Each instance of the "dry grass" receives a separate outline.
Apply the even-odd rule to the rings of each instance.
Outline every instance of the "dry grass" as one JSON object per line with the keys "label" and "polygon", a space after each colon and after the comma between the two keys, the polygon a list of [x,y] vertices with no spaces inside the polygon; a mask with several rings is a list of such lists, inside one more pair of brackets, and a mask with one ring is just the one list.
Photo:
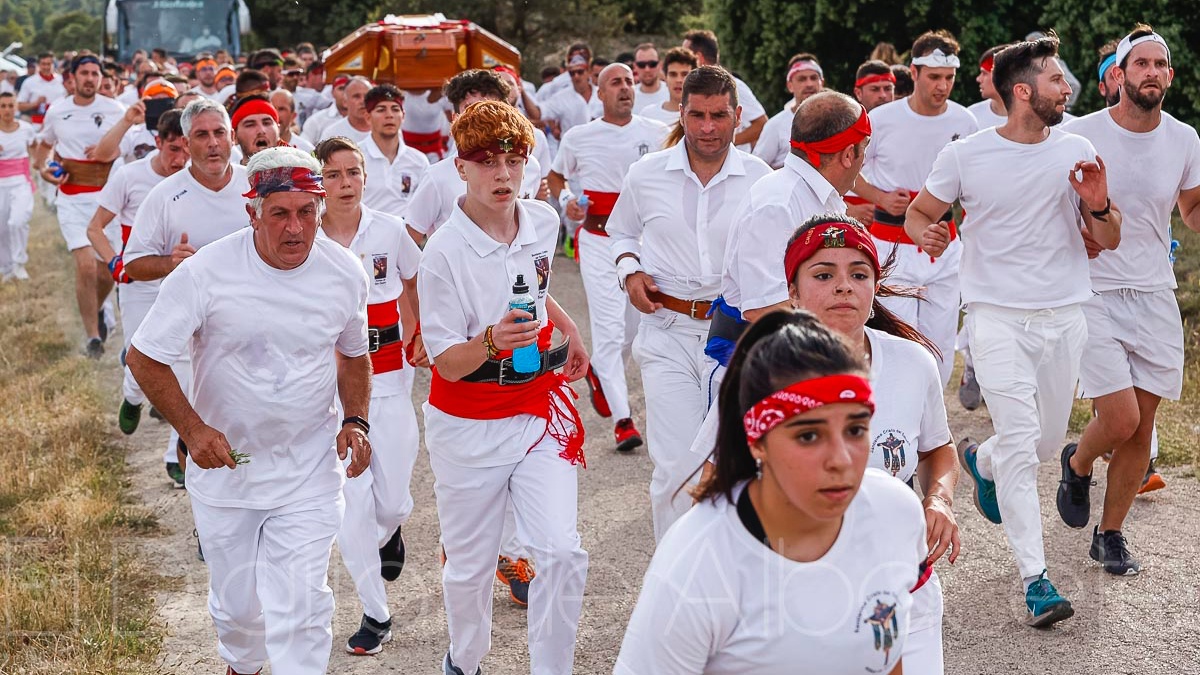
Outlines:
{"label": "dry grass", "polygon": [[32,282],[0,285],[0,439],[0,575],[0,673],[143,673],[151,670],[161,639],[161,628],[152,624],[151,596],[159,578],[137,558],[130,537],[154,528],[153,518],[128,500],[123,449],[113,442],[107,419],[112,397],[102,384],[104,368],[80,356],[79,322],[75,316],[71,264],[53,220],[39,210],[30,244]]}

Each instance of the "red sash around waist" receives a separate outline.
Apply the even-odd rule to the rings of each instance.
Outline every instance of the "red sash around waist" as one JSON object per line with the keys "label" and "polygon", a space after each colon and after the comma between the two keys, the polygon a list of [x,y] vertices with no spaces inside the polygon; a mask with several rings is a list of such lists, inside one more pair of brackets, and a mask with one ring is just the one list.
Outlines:
{"label": "red sash around waist", "polygon": [[[875,217],[868,229],[873,236],[881,240],[896,243],[916,245],[906,233],[903,224],[904,216],[895,217],[876,206]],[[958,237],[956,225],[952,217],[946,217],[949,227],[951,241]],[[909,190],[909,205],[915,199],[919,192]],[[947,216],[950,216],[951,212],[947,212]],[[851,203],[847,197],[847,203]]]}
{"label": "red sash around waist", "polygon": [[[405,355],[403,341],[399,341],[380,346],[379,350],[369,355],[372,364],[373,374],[377,375],[402,369],[405,363]],[[383,303],[371,304],[367,306],[369,328],[385,328],[397,325],[400,321],[397,300],[392,300]]]}
{"label": "red sash around waist", "polygon": [[611,214],[620,193],[614,192],[604,192],[588,190],[582,191],[589,198],[588,214],[607,217]]}
{"label": "red sash around waist", "polygon": [[0,178],[4,178],[18,176],[24,177],[32,189],[36,190],[31,174],[30,158],[26,157],[7,159],[0,159]]}
{"label": "red sash around waist", "polygon": [[443,158],[447,145],[447,138],[438,131],[426,133],[419,133],[407,131],[402,131],[402,136],[404,144],[426,154],[437,154],[439,158]]}

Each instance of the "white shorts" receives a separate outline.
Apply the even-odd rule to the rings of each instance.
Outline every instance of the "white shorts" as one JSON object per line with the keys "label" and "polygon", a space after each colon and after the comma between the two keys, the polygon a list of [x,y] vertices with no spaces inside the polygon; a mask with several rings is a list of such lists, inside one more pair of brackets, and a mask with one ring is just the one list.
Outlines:
{"label": "white shorts", "polygon": [[1181,397],[1184,363],[1184,342],[1182,321],[1174,291],[1170,289],[1148,292],[1124,289],[1101,292],[1083,305],[1089,335],[1080,369],[1080,398],[1095,398],[1134,387],[1165,399],[1177,400]]}
{"label": "white shorts", "polygon": [[96,210],[98,201],[98,193],[85,193],[76,195],[67,195],[59,194],[56,201],[57,213],[60,229],[69,251],[92,246],[87,236],[87,226]]}

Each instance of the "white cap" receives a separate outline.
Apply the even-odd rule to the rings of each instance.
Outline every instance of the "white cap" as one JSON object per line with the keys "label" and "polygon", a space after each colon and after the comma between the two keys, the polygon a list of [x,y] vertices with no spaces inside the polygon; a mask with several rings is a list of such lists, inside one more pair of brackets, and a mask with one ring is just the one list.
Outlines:
{"label": "white cap", "polygon": [[1117,65],[1122,67],[1129,54],[1136,45],[1148,42],[1154,42],[1162,45],[1167,52],[1168,64],[1170,61],[1170,50],[1165,40],[1158,33],[1152,33],[1131,40],[1132,33],[1121,40],[1117,47],[1115,56]]}

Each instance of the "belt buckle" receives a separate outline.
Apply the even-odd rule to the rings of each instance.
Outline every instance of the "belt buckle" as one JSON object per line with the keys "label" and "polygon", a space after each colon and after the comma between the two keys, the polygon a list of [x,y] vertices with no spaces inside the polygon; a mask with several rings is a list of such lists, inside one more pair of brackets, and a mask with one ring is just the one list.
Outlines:
{"label": "belt buckle", "polygon": [[369,327],[367,331],[368,345],[368,353],[377,353],[381,347],[380,331],[376,328]]}
{"label": "belt buckle", "polygon": [[698,304],[705,302],[701,300],[693,300],[690,304],[689,314],[690,318],[697,320],[702,320],[708,317],[706,316],[697,316]]}
{"label": "belt buckle", "polygon": [[513,370],[513,361],[512,357],[508,357],[499,361],[499,373],[497,382],[501,385],[505,385],[522,384],[531,381],[536,374],[531,374],[519,373]]}

